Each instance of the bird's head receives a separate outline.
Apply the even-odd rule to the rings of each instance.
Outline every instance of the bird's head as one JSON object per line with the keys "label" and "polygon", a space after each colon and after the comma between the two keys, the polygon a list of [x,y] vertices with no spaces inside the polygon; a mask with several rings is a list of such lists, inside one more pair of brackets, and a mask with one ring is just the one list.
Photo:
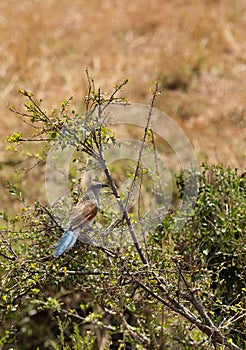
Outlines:
{"label": "bird's head", "polygon": [[109,187],[109,185],[104,183],[93,181],[89,186],[87,190],[87,195],[91,198],[92,198],[91,195],[92,192],[96,199],[97,201],[99,207],[100,205],[99,197],[100,193],[100,192],[102,188]]}
{"label": "bird's head", "polygon": [[95,181],[93,181],[89,186],[87,191],[92,191],[98,193],[99,193],[102,188],[109,187],[109,185],[107,184]]}

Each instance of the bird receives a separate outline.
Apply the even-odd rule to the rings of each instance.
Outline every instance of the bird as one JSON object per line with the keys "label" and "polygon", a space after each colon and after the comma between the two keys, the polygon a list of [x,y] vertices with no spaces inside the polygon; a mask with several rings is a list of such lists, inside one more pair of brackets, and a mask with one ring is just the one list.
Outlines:
{"label": "bird", "polygon": [[68,250],[73,247],[76,242],[81,230],[87,227],[96,215],[98,211],[99,207],[99,200],[100,190],[105,187],[109,187],[109,185],[104,183],[98,182],[92,182],[88,188],[84,196],[77,204],[73,210],[69,219],[69,227],[64,234],[57,244],[54,250],[53,255],[54,257],[58,257]]}

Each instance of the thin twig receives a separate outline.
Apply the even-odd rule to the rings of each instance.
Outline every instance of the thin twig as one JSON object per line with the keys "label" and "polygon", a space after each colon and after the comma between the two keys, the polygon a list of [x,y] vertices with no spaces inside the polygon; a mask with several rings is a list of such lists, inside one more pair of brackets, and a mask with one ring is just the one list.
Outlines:
{"label": "thin twig", "polygon": [[143,263],[147,265],[149,263],[148,262],[141,248],[134,230],[131,219],[129,215],[129,213],[120,196],[117,188],[113,180],[112,175],[105,161],[103,151],[101,151],[101,158],[104,165],[104,170],[114,195],[117,201],[124,218],[125,218],[129,231],[133,241],[135,247]]}
{"label": "thin twig", "polygon": [[[135,232],[133,226],[129,213],[120,196],[117,188],[112,177],[112,175],[108,167],[104,154],[104,150],[102,140],[103,139],[99,138],[99,146],[98,150],[100,158],[100,162],[103,167],[106,176],[109,182],[109,184],[117,201],[121,211],[122,212],[125,219],[131,236],[135,247],[143,263],[147,265],[149,263],[148,262],[141,248],[139,243]],[[98,116],[98,121],[100,125],[101,123],[101,113],[99,113]],[[98,110],[102,112],[103,112],[103,109],[100,109],[100,105],[98,109]],[[100,95],[100,91],[99,89],[99,93]]]}
{"label": "thin twig", "polygon": [[200,316],[204,319],[205,323],[210,327],[215,327],[212,321],[205,311],[202,305],[199,301],[195,296],[194,293],[190,287],[187,280],[186,279],[180,266],[177,261],[174,260],[175,263],[178,268],[179,272],[179,277],[180,275],[188,291],[188,294],[184,293],[182,293],[182,295],[185,299],[190,301],[198,312]]}
{"label": "thin twig", "polygon": [[60,270],[59,269],[58,274],[63,275],[69,274],[72,275],[95,275],[93,276],[100,275],[107,275],[111,274],[109,272],[101,271],[84,271],[68,270]]}
{"label": "thin twig", "polygon": [[16,259],[16,258],[12,256],[8,256],[1,252],[0,251],[0,256],[1,256],[6,259],[13,261],[17,260]]}
{"label": "thin twig", "polygon": [[103,113],[107,107],[113,102],[114,98],[114,97],[117,93],[118,91],[122,89],[122,87],[128,83],[128,79],[124,80],[118,87],[117,85],[114,91],[109,98],[107,103],[103,106],[102,111]]}
{"label": "thin twig", "polygon": [[150,107],[148,115],[147,122],[145,128],[144,133],[139,151],[138,157],[137,164],[134,175],[126,200],[125,206],[127,207],[131,196],[132,195],[136,180],[139,175],[139,171],[140,169],[142,156],[144,148],[146,141],[147,135],[149,128],[150,123],[152,115],[152,112],[154,107],[154,103],[157,95],[158,89],[158,83],[156,83],[152,98]]}
{"label": "thin twig", "polygon": [[29,95],[27,95],[29,99],[34,105],[37,109],[38,111],[46,120],[47,121],[51,124],[52,123],[48,116],[44,112],[39,106],[37,102],[28,94]]}

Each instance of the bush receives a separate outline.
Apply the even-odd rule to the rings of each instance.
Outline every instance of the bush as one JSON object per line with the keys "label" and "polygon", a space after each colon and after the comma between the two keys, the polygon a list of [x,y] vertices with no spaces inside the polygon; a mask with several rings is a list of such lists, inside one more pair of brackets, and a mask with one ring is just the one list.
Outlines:
{"label": "bush", "polygon": [[[36,202],[34,206],[26,205],[21,193],[14,185],[9,186],[9,190],[23,205],[21,212],[10,218],[3,214],[3,223],[1,229],[1,250],[0,257],[1,279],[0,301],[2,326],[0,343],[4,348],[15,347],[19,349],[210,349],[217,348],[243,349],[245,342],[243,319],[245,311],[245,237],[244,233],[245,219],[245,177],[232,169],[225,169],[221,166],[202,165],[199,177],[199,193],[192,216],[177,232],[173,230],[176,218],[176,210],[170,211],[163,219],[162,224],[149,230],[143,249],[137,239],[130,245],[103,247],[77,242],[76,246],[60,258],[53,258],[52,252],[63,231],[49,206]],[[83,125],[82,133],[76,143],[78,154],[77,159],[87,152],[104,162],[102,147],[110,147],[110,142],[117,142],[111,131],[90,113],[81,116],[75,113],[70,116],[66,109],[68,102],[63,104],[61,113],[46,114],[30,93],[21,91],[28,100],[26,107],[30,122],[39,127],[38,137],[42,136],[50,145],[65,123],[70,123],[77,117]],[[117,217],[112,208],[106,206],[97,227],[108,225],[110,231],[128,229],[134,239],[134,223],[137,219],[121,200],[122,219],[112,225],[113,218]],[[106,100],[90,84],[86,102],[89,106],[88,110],[115,102],[115,92]],[[104,170],[115,197],[119,195],[109,168],[104,164]],[[186,173],[177,173],[177,183],[182,199]],[[74,202],[78,200],[77,182],[71,180],[70,186]],[[26,140],[20,132],[8,139],[17,144]],[[139,173],[135,172],[130,177],[136,182]],[[147,125],[145,135],[151,126]]]}

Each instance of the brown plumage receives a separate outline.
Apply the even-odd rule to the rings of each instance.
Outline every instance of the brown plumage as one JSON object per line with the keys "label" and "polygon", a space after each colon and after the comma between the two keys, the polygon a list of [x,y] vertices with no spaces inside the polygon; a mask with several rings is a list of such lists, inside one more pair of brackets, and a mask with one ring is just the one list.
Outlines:
{"label": "brown plumage", "polygon": [[53,255],[57,257],[61,255],[66,251],[73,247],[83,228],[85,230],[96,215],[98,211],[99,203],[99,194],[101,189],[109,186],[101,183],[92,183],[87,190],[85,195],[78,203],[72,212],[69,222],[69,229],[67,230],[59,241],[55,248]]}
{"label": "brown plumage", "polygon": [[85,223],[90,222],[96,215],[98,211],[98,207],[96,203],[94,201],[87,197],[88,198],[83,197],[78,203],[74,209],[70,217],[70,224],[69,229],[74,230],[80,227],[83,227]]}

